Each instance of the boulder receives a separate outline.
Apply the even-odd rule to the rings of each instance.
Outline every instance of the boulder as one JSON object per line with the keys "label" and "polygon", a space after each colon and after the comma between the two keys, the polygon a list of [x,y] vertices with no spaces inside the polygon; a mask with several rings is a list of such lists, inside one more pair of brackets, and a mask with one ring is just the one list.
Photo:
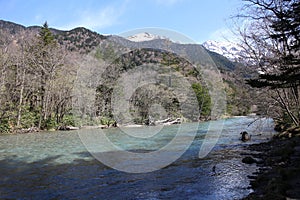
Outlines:
{"label": "boulder", "polygon": [[251,139],[251,136],[245,131],[244,131],[240,133],[242,135],[241,139],[244,143],[245,142]]}
{"label": "boulder", "polygon": [[243,163],[248,164],[254,164],[252,163],[261,164],[264,162],[262,159],[258,158],[254,158],[250,156],[248,156],[242,159],[242,161]]}

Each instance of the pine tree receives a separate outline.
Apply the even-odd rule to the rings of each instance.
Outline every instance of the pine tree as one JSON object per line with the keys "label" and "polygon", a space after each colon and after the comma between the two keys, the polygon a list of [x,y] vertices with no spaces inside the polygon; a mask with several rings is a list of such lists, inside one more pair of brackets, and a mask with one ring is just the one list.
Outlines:
{"label": "pine tree", "polygon": [[273,91],[273,99],[282,107],[282,116],[288,116],[294,125],[299,126],[300,120],[300,100],[299,96],[300,88],[300,2],[297,0],[286,1],[256,0],[244,0],[250,4],[247,5],[248,13],[247,18],[251,21],[250,26],[242,32],[243,41],[252,60],[256,62],[262,72],[260,73],[258,77],[247,80],[247,83],[256,88],[267,88]]}
{"label": "pine tree", "polygon": [[260,63],[263,64],[277,66],[278,70],[266,73],[260,74],[259,79],[251,79],[247,81],[251,86],[258,87],[284,88],[295,87],[300,86],[300,59],[299,55],[300,43],[300,2],[294,2],[293,4],[284,6],[284,9],[280,10],[273,10],[276,9],[270,6],[275,15],[275,19],[271,21],[269,26],[272,31],[269,36],[275,43],[280,44],[282,49],[276,49],[275,53],[278,57],[268,58],[263,58],[267,63]]}
{"label": "pine tree", "polygon": [[43,46],[47,46],[51,44],[54,44],[55,42],[54,37],[49,28],[48,25],[47,20],[43,25],[39,33],[40,41]]}
{"label": "pine tree", "polygon": [[61,48],[58,44],[48,26],[46,21],[43,26],[40,30],[36,43],[32,44],[30,50],[29,62],[34,73],[39,81],[36,88],[39,105],[38,109],[39,111],[39,117],[38,128],[47,128],[47,124],[52,120],[54,111],[52,110],[58,102],[53,102],[54,96],[53,97],[55,83],[55,79],[57,76],[57,71],[63,66],[64,60],[64,54]]}
{"label": "pine tree", "polygon": [[198,102],[200,115],[201,118],[207,119],[210,117],[211,111],[211,100],[208,89],[203,86],[199,83],[193,83],[192,86],[192,88],[194,91]]}

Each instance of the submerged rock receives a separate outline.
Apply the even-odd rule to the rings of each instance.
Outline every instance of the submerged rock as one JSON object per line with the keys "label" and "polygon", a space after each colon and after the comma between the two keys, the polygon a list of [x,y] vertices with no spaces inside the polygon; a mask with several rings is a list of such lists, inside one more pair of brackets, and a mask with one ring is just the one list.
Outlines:
{"label": "submerged rock", "polygon": [[257,162],[253,157],[249,156],[248,156],[244,158],[243,157],[242,162],[248,164],[252,164]]}

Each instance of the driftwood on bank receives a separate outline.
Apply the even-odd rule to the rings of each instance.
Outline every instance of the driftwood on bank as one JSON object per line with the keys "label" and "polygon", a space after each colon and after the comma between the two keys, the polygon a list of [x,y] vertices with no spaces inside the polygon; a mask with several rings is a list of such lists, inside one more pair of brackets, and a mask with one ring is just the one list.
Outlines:
{"label": "driftwood on bank", "polygon": [[[107,125],[89,126],[76,127],[72,126],[60,126],[56,129],[62,131],[67,131],[83,129],[98,129],[96,128],[104,129],[112,127],[116,127],[120,126],[116,123],[112,123],[114,124]],[[167,119],[155,121],[150,125],[152,125],[156,126],[157,125],[165,125],[180,124],[182,123],[182,119],[180,118],[173,119],[171,118],[167,118]],[[135,125],[124,125],[127,127],[139,127],[143,125],[137,125],[133,124]]]}
{"label": "driftwood on bank", "polygon": [[56,129],[58,130],[65,131],[75,130],[79,130],[80,128],[79,127],[69,126],[60,126]]}
{"label": "driftwood on bank", "polygon": [[181,118],[178,118],[174,120],[175,119],[168,118],[167,119],[155,121],[154,124],[155,125],[165,125],[180,124],[182,122]]}

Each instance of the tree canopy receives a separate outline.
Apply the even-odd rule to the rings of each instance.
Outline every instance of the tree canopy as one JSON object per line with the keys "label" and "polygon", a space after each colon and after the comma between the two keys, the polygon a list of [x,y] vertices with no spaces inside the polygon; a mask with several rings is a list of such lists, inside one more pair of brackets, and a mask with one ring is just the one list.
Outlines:
{"label": "tree canopy", "polygon": [[299,102],[300,72],[300,2],[296,0],[245,0],[246,4],[244,13],[240,15],[248,25],[239,30],[242,37],[242,44],[247,52],[250,63],[258,67],[259,75],[246,81],[247,83],[256,88],[268,88],[273,90],[273,99],[279,104],[282,109],[283,115],[288,114],[292,123],[298,126],[300,121]]}

